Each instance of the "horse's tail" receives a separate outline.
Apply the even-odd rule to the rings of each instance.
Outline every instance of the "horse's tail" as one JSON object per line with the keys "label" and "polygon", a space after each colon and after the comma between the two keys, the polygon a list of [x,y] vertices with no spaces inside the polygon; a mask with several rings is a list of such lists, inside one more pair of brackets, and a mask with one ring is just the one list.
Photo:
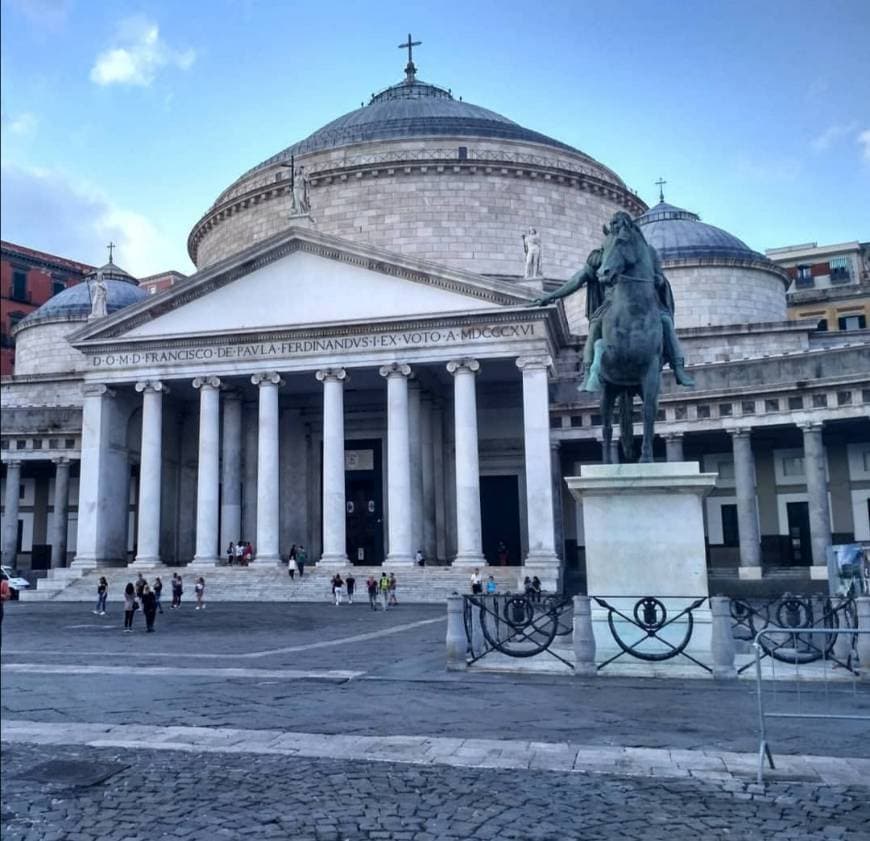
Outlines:
{"label": "horse's tail", "polygon": [[634,390],[629,387],[625,387],[621,392],[619,396],[620,404],[620,436],[622,453],[626,461],[630,462],[634,460],[633,404]]}

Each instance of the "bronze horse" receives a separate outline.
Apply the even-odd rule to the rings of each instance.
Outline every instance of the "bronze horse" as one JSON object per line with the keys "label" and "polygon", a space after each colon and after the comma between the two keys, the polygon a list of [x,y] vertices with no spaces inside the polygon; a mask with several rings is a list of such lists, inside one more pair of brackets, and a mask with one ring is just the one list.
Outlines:
{"label": "bronze horse", "polygon": [[663,332],[654,253],[636,224],[625,214],[617,214],[610,228],[603,229],[606,235],[598,278],[606,289],[609,302],[602,314],[601,337],[596,343],[594,367],[602,386],[600,406],[603,430],[603,463],[610,463],[614,404],[618,396],[620,403],[621,450],[628,461],[634,458],[633,421],[633,398],[638,394],[643,402],[643,439],[639,462],[653,461],[653,437],[660,390]]}

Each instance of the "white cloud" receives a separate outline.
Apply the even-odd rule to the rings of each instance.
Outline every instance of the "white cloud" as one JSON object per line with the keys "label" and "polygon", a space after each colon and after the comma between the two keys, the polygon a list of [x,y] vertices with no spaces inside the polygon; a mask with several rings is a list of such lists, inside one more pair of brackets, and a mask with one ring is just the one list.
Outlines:
{"label": "white cloud", "polygon": [[118,264],[135,276],[139,277],[173,268],[188,272],[189,264],[179,243],[183,238],[167,236],[144,214],[116,205],[98,188],[86,183],[76,183],[61,172],[3,164],[0,174],[0,216],[3,239],[86,263],[101,264],[106,258],[105,244],[111,240],[118,244],[116,255]]}
{"label": "white cloud", "polygon": [[136,17],[127,19],[120,25],[115,39],[116,43],[99,54],[90,72],[90,80],[101,86],[117,84],[149,87],[161,70],[168,67],[174,67],[184,70],[190,69],[197,55],[193,49],[179,50],[169,46],[160,36],[158,25],[146,18]]}
{"label": "white cloud", "polygon": [[847,124],[832,125],[819,135],[810,141],[810,145],[813,150],[820,153],[825,151],[832,147],[838,141],[854,132],[857,127],[855,122]]}
{"label": "white cloud", "polygon": [[862,149],[862,157],[865,162],[870,162],[870,129],[866,129],[858,133],[857,140]]}
{"label": "white cloud", "polygon": [[57,29],[65,24],[70,10],[70,0],[9,0],[9,4],[17,11],[24,15],[31,23],[38,27],[52,30]]}
{"label": "white cloud", "polygon": [[38,124],[38,119],[32,112],[24,112],[14,117],[10,118],[8,125],[8,130],[13,134],[21,136],[29,135],[34,132]]}

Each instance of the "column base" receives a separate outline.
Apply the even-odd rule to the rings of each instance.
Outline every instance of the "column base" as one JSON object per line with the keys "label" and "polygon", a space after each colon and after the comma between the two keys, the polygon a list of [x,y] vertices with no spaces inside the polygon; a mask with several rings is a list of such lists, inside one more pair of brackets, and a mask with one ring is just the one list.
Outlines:
{"label": "column base", "polygon": [[253,567],[273,567],[280,566],[283,560],[277,555],[258,555],[251,561],[250,566]]}
{"label": "column base", "polygon": [[485,557],[481,554],[466,554],[456,556],[451,563],[451,567],[472,568],[477,568],[488,567],[489,565]]}
{"label": "column base", "polygon": [[558,557],[553,553],[545,554],[528,554],[521,569],[518,587],[520,587],[525,576],[533,577],[537,576],[541,582],[542,590],[550,592],[559,592],[561,588],[561,563]]}
{"label": "column base", "polygon": [[217,566],[220,560],[216,557],[194,557],[187,565],[188,568],[208,568]]}
{"label": "column base", "polygon": [[138,556],[128,567],[132,569],[151,568],[165,568],[167,564],[164,564],[159,556],[146,557]]}
{"label": "column base", "polygon": [[90,557],[76,556],[70,565],[70,569],[81,569],[85,570],[90,569],[94,569],[98,567],[98,563],[96,557]]}
{"label": "column base", "polygon": [[761,580],[763,576],[761,566],[742,566],[738,568],[738,580]]}
{"label": "column base", "polygon": [[351,565],[349,559],[344,555],[336,554],[334,555],[324,555],[316,562],[315,566],[320,569],[342,569]]}
{"label": "column base", "polygon": [[414,566],[415,562],[415,558],[411,555],[389,554],[385,560],[383,566]]}
{"label": "column base", "polygon": [[818,580],[825,581],[829,580],[829,575],[827,566],[818,566],[814,565],[809,567],[810,579],[813,580]]}

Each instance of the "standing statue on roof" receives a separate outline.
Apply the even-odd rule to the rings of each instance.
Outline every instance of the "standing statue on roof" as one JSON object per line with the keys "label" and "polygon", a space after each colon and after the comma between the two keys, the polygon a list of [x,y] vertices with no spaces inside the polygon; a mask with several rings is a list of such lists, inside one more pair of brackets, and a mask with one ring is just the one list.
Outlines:
{"label": "standing statue on roof", "polygon": [[101,270],[97,272],[96,277],[90,284],[91,300],[91,312],[89,318],[94,319],[107,316],[107,287]]}
{"label": "standing statue on roof", "polygon": [[534,227],[530,227],[527,234],[522,235],[525,258],[525,264],[524,279],[534,279],[542,277],[542,258],[541,237]]}

